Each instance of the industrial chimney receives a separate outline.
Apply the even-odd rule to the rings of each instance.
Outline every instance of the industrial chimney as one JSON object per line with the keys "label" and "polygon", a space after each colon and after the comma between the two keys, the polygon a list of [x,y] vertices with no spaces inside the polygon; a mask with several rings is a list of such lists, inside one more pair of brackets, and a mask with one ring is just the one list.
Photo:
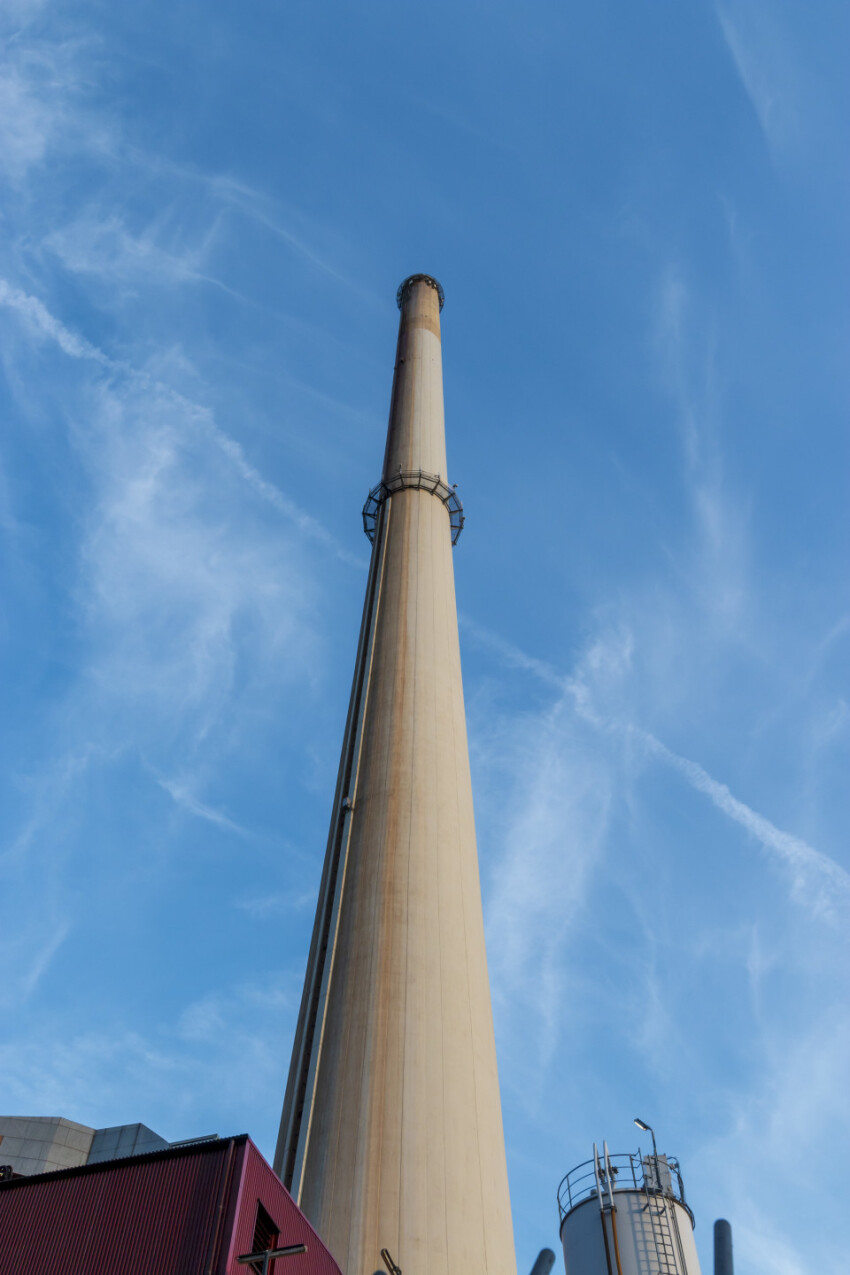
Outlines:
{"label": "industrial chimney", "polygon": [[464,523],[460,501],[447,480],[441,358],[442,287],[428,275],[415,275],[402,282],[397,298],[401,314],[383,471],[362,512],[372,554],[348,717],[317,910],[274,1166],[347,1275],[372,1275],[384,1249],[393,1263],[412,1275],[515,1275],[516,1270],[481,904],[459,648],[452,551]]}

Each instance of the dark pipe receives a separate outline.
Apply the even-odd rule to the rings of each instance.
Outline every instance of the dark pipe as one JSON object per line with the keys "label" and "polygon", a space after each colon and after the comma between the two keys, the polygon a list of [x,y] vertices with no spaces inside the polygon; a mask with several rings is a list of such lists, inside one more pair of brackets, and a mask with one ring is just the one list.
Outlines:
{"label": "dark pipe", "polygon": [[549,1275],[556,1260],[554,1252],[550,1248],[545,1248],[540,1251],[531,1270],[530,1275]]}
{"label": "dark pipe", "polygon": [[599,1215],[603,1233],[607,1275],[613,1275],[613,1271],[608,1234],[606,1223],[606,1215],[604,1209],[600,1209]]}
{"label": "dark pipe", "polygon": [[[610,1214],[612,1225],[612,1232],[616,1265],[618,1275],[623,1275],[619,1247],[616,1220],[616,1207],[612,1204]],[[606,1163],[607,1161],[607,1150],[606,1152]]]}
{"label": "dark pipe", "polygon": [[714,1224],[714,1275],[734,1275],[731,1225],[726,1219],[717,1219]]}

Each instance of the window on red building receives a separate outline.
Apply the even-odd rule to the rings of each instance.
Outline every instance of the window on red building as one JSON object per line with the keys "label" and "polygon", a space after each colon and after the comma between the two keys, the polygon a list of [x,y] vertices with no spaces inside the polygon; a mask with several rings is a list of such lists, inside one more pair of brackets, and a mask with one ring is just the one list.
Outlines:
{"label": "window on red building", "polygon": [[[252,1253],[261,1253],[276,1247],[279,1236],[279,1229],[260,1201],[258,1200],[253,1242],[251,1250]],[[251,1268],[261,1275],[262,1267],[262,1262],[255,1262],[251,1264]]]}

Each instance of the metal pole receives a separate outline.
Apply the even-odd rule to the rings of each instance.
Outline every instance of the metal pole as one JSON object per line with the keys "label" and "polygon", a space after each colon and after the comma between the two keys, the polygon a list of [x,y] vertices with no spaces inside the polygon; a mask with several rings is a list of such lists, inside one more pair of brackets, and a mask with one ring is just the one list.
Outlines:
{"label": "metal pole", "polygon": [[678,1257],[683,1275],[687,1275],[687,1263],[682,1242],[677,1213],[675,1200],[672,1200],[665,1204],[665,1207],[669,1207],[669,1211],[672,1222],[672,1227],[677,1249]]}
{"label": "metal pole", "polygon": [[603,1141],[603,1150],[606,1173],[606,1180],[611,1206],[612,1237],[613,1235],[615,1257],[618,1275],[623,1275],[620,1257],[616,1221],[616,1208],[613,1195],[613,1176],[610,1163],[607,1141]]}
{"label": "metal pole", "polygon": [[638,1118],[635,1118],[634,1123],[642,1130],[650,1132],[653,1146],[653,1156],[657,1161],[657,1148],[654,1130],[644,1121]]}
{"label": "metal pole", "polygon": [[278,1258],[292,1256],[305,1253],[307,1249],[306,1245],[302,1243],[267,1250],[260,1252],[238,1256],[236,1260],[238,1264],[245,1265],[249,1264],[253,1265],[258,1261],[262,1261],[262,1268],[261,1275],[267,1275],[270,1263]]}
{"label": "metal pole", "polygon": [[714,1224],[714,1275],[734,1275],[733,1262],[732,1233],[730,1223],[724,1219],[717,1219]]}
{"label": "metal pole", "polygon": [[607,1275],[613,1275],[613,1271],[607,1229],[605,1222],[605,1210],[600,1183],[600,1169],[597,1145],[593,1144],[595,1181],[600,1213],[600,1217],[603,1234],[607,1271]]}
{"label": "metal pole", "polygon": [[545,1248],[540,1251],[531,1270],[530,1275],[549,1275],[556,1260],[554,1252],[550,1248]]}
{"label": "metal pole", "polygon": [[381,1248],[380,1253],[381,1257],[385,1264],[390,1275],[402,1275],[402,1270],[395,1262],[387,1248]]}

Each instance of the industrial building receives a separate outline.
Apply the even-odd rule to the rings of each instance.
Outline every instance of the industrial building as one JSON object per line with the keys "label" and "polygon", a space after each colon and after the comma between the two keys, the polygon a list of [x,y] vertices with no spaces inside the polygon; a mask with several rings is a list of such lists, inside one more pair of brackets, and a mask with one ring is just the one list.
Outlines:
{"label": "industrial building", "polygon": [[61,1117],[20,1117],[0,1116],[0,1162],[11,1169],[13,1173],[29,1176],[167,1148],[169,1143],[146,1126],[138,1123],[101,1129],[95,1129]]}
{"label": "industrial building", "polygon": [[0,1275],[163,1275],[245,1275],[249,1271],[263,1272],[264,1254],[287,1248],[293,1251],[277,1259],[277,1269],[287,1275],[342,1275],[328,1250],[247,1135],[228,1138],[206,1138],[153,1151],[25,1176],[9,1177],[0,1183]]}

